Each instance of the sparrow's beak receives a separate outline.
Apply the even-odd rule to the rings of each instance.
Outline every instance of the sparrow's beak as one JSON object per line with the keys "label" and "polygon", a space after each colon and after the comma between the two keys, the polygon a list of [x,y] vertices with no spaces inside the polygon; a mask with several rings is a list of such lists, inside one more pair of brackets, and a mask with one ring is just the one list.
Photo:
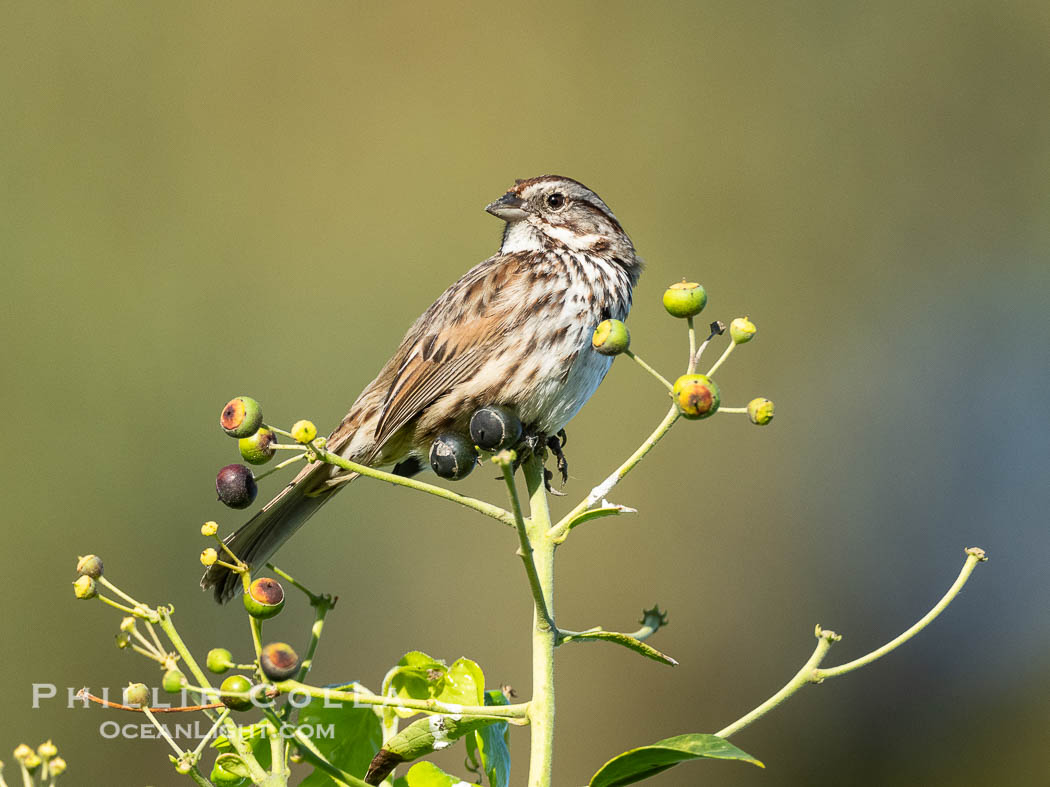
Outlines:
{"label": "sparrow's beak", "polygon": [[524,208],[524,204],[519,195],[511,191],[506,193],[503,197],[491,203],[486,207],[486,211],[495,216],[509,222],[523,219],[526,215]]}

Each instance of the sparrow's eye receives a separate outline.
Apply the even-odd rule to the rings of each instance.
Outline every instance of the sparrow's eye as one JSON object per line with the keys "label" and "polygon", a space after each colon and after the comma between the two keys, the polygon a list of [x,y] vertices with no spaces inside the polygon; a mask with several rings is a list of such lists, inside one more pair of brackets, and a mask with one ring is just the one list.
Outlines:
{"label": "sparrow's eye", "polygon": [[565,205],[565,199],[564,195],[558,192],[550,193],[546,198],[546,202],[549,208],[553,210],[559,210]]}

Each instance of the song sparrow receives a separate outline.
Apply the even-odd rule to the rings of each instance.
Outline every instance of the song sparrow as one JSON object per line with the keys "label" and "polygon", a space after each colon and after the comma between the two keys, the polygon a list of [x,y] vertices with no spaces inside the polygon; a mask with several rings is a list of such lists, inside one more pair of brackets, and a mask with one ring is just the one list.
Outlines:
{"label": "song sparrow", "polygon": [[[445,430],[465,431],[469,416],[479,407],[498,403],[514,408],[527,430],[536,435],[556,435],[593,394],[612,362],[591,348],[591,334],[601,320],[626,318],[642,263],[618,221],[598,195],[573,179],[548,175],[521,181],[485,209],[506,222],[499,253],[471,269],[439,297],[410,328],[397,351],[359,397],[327,442],[327,449],[353,461],[375,467],[395,465],[395,471],[407,476],[424,468],[432,439]],[[233,552],[252,566],[263,565],[284,542],[345,483],[333,483],[337,468],[319,463],[304,468],[289,485],[226,541]],[[214,564],[202,578],[202,588],[213,588],[219,603],[231,598],[241,584],[237,574]]]}

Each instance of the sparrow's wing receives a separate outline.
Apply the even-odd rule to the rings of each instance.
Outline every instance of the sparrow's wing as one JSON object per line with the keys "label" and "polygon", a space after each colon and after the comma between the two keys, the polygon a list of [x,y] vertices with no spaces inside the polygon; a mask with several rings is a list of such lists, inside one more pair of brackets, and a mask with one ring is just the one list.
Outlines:
{"label": "sparrow's wing", "polygon": [[441,328],[436,326],[414,338],[403,361],[397,370],[386,395],[376,431],[376,444],[380,445],[429,405],[475,372],[496,345],[503,339],[505,314],[501,310],[457,324],[448,322]]}
{"label": "sparrow's wing", "polygon": [[343,423],[329,438],[330,450],[338,452],[376,408],[379,412],[374,434],[373,453],[377,454],[389,438],[457,384],[469,379],[505,340],[505,332],[520,320],[524,304],[511,283],[527,261],[519,254],[493,257],[476,266],[446,290],[410,328],[397,351],[377,377],[363,392]]}

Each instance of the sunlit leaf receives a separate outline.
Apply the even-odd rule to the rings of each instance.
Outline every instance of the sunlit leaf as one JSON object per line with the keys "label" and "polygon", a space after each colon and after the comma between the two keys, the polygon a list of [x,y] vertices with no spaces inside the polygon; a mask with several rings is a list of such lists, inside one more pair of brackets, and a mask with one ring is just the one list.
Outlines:
{"label": "sunlit leaf", "polygon": [[[482,768],[487,778],[489,787],[508,787],[511,763],[508,741],[508,723],[498,722],[474,732],[473,736],[468,736],[468,742],[472,742],[476,747]],[[485,705],[506,705],[510,702],[502,691],[492,690],[485,692]]]}
{"label": "sunlit leaf", "polygon": [[580,633],[564,637],[561,642],[596,640],[612,642],[627,648],[656,661],[672,666],[677,666],[679,662],[644,642],[626,634],[599,630]]}
{"label": "sunlit leaf", "polygon": [[408,787],[472,787],[472,785],[446,773],[431,762],[420,762],[410,768],[405,777],[405,781]]}
{"label": "sunlit leaf", "polygon": [[[315,698],[300,711],[298,724],[325,758],[338,768],[348,773],[363,777],[372,759],[381,746],[382,736],[380,720],[370,707],[354,707],[349,703],[328,703],[333,707],[325,707],[325,700]],[[317,778],[322,780],[303,783],[313,785],[328,784],[323,779],[331,779],[321,771],[315,771],[311,778]]]}
{"label": "sunlit leaf", "polygon": [[741,760],[764,768],[762,763],[731,744],[727,740],[711,734],[686,734],[662,740],[650,745],[630,750],[611,759],[591,778],[590,787],[620,787],[642,781],[682,762],[699,759]]}

